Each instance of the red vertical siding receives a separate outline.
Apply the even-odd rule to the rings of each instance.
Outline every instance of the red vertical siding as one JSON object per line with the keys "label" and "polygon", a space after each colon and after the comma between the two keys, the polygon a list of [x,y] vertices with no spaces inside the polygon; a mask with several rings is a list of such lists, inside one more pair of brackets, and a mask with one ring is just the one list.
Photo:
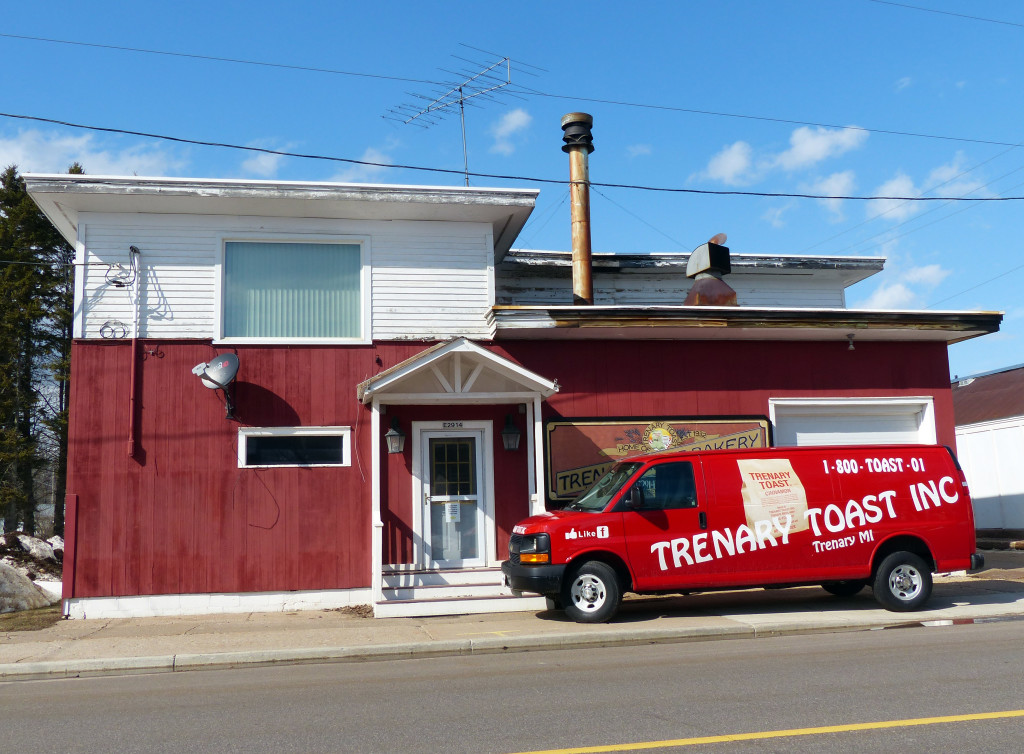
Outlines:
{"label": "red vertical siding", "polygon": [[517,451],[505,451],[500,435],[507,414],[512,413],[517,416],[521,433],[526,431],[525,419],[517,414],[517,406],[500,406],[451,405],[447,406],[394,406],[383,424],[390,427],[390,415],[398,415],[407,439],[404,454],[388,456],[382,441],[381,448],[386,468],[386,487],[382,492],[382,499],[388,502],[383,514],[384,524],[384,559],[386,563],[412,563],[414,555],[414,545],[412,485],[412,441],[410,428],[412,422],[453,420],[468,421],[491,421],[493,429],[493,444],[492,449],[495,496],[495,523],[499,558],[507,555],[508,538],[515,523],[529,514],[528,459],[524,440]]}
{"label": "red vertical siding", "polygon": [[549,379],[557,379],[561,390],[544,403],[545,417],[696,415],[767,415],[769,398],[794,397],[843,397],[932,396],[935,405],[938,442],[952,445],[954,436],[946,344],[939,342],[858,342],[854,351],[849,351],[845,342],[712,341],[628,341],[566,342],[536,341],[503,343],[496,351]]}
{"label": "red vertical siding", "polygon": [[[237,347],[241,365],[235,390],[237,422],[226,420],[220,395],[203,387],[190,369],[217,352],[206,342],[139,343],[135,458],[128,458],[130,351],[129,342],[78,342],[74,345],[68,494],[77,500],[73,542],[68,542],[71,580],[64,590],[77,597],[141,594],[298,590],[369,587],[371,570],[370,411],[355,398],[355,384],[422,351],[427,344],[409,343],[348,347]],[[946,348],[942,343],[857,343],[855,352],[836,342],[623,341],[509,342],[493,350],[560,384],[560,392],[544,403],[544,417],[696,415],[765,415],[770,397],[933,396],[939,443],[954,443]],[[239,469],[237,465],[238,426],[305,426],[339,425],[353,427],[353,466],[336,469]],[[453,418],[493,422],[498,555],[503,556],[510,528],[528,512],[526,442],[515,452],[504,452],[499,435],[511,406],[394,407],[408,436],[411,422]],[[412,441],[402,456],[383,455],[384,562],[412,562]],[[514,413],[526,433],[525,419]]]}
{"label": "red vertical siding", "polygon": [[[138,364],[139,409],[136,418],[137,451],[134,459],[128,457],[130,344],[125,342],[74,344],[74,393],[70,434],[69,493],[78,496],[78,548],[68,555],[76,561],[74,596],[293,590],[364,587],[370,584],[370,493],[357,466],[335,469],[238,469],[237,433],[240,426],[339,425],[361,427],[353,441],[364,444],[369,411],[355,400],[354,385],[376,370],[371,348],[238,348],[241,366],[235,389],[238,421],[226,420],[220,395],[203,387],[190,368],[215,354],[209,343],[143,343],[139,349],[154,351]],[[368,465],[367,445],[359,451]]]}

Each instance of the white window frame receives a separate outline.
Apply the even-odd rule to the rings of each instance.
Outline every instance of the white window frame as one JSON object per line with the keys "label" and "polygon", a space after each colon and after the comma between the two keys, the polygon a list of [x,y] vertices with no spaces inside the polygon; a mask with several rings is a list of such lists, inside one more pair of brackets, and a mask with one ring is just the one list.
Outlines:
{"label": "white window frame", "polygon": [[[341,468],[351,466],[352,451],[351,444],[352,427],[348,426],[321,426],[319,427],[244,427],[239,429],[238,442],[238,467],[247,469],[262,468]],[[253,437],[285,437],[288,436],[342,436],[342,459],[341,463],[317,464],[246,464],[248,438]]]}
{"label": "white window frame", "polygon": [[[283,233],[274,235],[265,233],[257,234],[233,233],[218,236],[218,255],[215,266],[214,344],[266,344],[283,343],[306,344],[368,344],[372,342],[371,303],[371,246],[369,237],[360,235],[322,234],[303,234]],[[228,242],[280,244],[289,243],[354,244],[360,246],[360,334],[355,337],[324,338],[320,337],[226,337],[224,333],[224,283],[226,246]]]}
{"label": "white window frame", "polygon": [[839,397],[821,398],[769,398],[769,417],[771,422],[774,442],[777,435],[777,414],[780,407],[784,416],[817,415],[824,411],[849,415],[861,413],[866,409],[875,414],[906,414],[908,408],[913,408],[915,414],[919,417],[918,424],[919,442],[926,444],[935,444],[937,440],[935,419],[934,400],[932,396],[894,396],[872,398],[868,397],[846,398]]}

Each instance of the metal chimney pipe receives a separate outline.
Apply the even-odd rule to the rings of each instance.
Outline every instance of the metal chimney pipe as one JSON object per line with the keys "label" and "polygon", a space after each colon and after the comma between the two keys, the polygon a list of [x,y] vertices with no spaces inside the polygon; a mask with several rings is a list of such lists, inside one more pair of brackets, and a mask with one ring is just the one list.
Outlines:
{"label": "metal chimney pipe", "polygon": [[564,144],[561,149],[570,155],[570,188],[571,206],[573,289],[574,305],[593,305],[588,155],[594,151],[592,132],[593,119],[590,114],[576,112],[564,115],[561,120]]}

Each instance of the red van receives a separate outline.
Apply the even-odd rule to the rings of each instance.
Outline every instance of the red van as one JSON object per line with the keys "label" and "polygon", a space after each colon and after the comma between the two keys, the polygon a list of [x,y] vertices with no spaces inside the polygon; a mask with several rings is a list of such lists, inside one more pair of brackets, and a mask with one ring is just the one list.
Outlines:
{"label": "red van", "polygon": [[964,474],[949,447],[922,445],[878,445],[655,453],[622,460],[567,508],[533,516],[515,525],[509,546],[510,556],[502,565],[505,582],[513,591],[543,594],[578,622],[603,622],[615,615],[625,591],[647,594],[770,586],[820,585],[837,596],[850,596],[870,585],[877,600],[890,611],[918,610],[931,596],[932,573],[981,568],[984,559],[977,553],[972,506]]}

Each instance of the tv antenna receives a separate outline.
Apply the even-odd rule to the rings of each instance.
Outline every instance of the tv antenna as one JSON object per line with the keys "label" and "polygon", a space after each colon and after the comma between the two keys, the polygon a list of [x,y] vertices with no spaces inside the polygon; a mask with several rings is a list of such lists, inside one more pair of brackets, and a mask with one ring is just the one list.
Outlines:
{"label": "tv antenna", "polygon": [[520,99],[525,99],[503,90],[511,85],[512,62],[508,56],[498,58],[493,54],[464,45],[490,57],[482,62],[454,55],[455,59],[474,65],[472,69],[451,70],[441,69],[444,73],[457,77],[447,82],[441,82],[433,88],[432,96],[414,92],[406,93],[415,100],[389,109],[383,117],[407,125],[411,124],[426,128],[438,124],[458,108],[460,120],[464,161],[465,183],[469,186],[468,154],[466,138],[465,105],[481,107],[478,101],[501,102],[499,96],[510,96]]}

